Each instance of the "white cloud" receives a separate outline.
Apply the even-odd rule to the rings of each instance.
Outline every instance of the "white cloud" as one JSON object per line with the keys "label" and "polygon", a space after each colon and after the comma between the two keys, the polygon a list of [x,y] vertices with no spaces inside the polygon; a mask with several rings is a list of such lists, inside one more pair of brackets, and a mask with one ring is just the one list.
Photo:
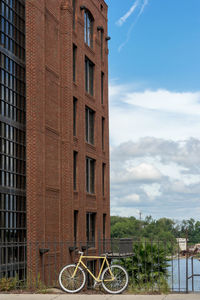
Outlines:
{"label": "white cloud", "polygon": [[[111,154],[111,196],[112,214],[117,212],[116,207],[121,208],[121,216],[125,213],[125,206],[130,208],[126,215],[130,215],[130,211],[134,212],[136,217],[138,215],[137,210],[141,210],[144,215],[153,215],[153,217],[160,217],[162,216],[176,218],[187,218],[194,217],[198,218],[198,212],[200,208],[200,157],[199,152],[200,140],[195,139],[191,139],[184,141],[171,141],[147,137],[134,142],[132,141],[113,147]],[[191,205],[194,207],[193,213],[191,216]],[[138,195],[135,199],[133,195]],[[185,206],[185,212],[183,209]]]}
{"label": "white cloud", "polygon": [[[181,172],[182,177],[183,176],[192,175],[197,175],[200,171],[200,140],[192,138],[184,141],[175,141],[158,138],[148,137],[144,137],[134,142],[132,141],[127,142],[113,148],[111,152],[112,160],[114,162],[118,161],[125,162],[133,162],[143,161],[141,162],[151,163],[151,169],[153,164],[159,166],[156,168],[162,168],[166,175],[168,176],[174,172],[175,177],[177,178]],[[150,165],[141,164],[147,168]],[[144,173],[148,174],[146,169]]]}
{"label": "white cloud", "polygon": [[131,194],[129,195],[128,195],[124,197],[119,199],[115,202],[115,207],[116,205],[118,206],[123,207],[127,206],[125,207],[130,207],[136,203],[139,203],[140,201],[140,196],[137,194]]}
{"label": "white cloud", "polygon": [[138,181],[143,182],[149,182],[158,181],[161,179],[162,175],[158,169],[154,166],[150,164],[146,163],[142,163],[136,166],[125,167],[121,167],[121,170],[115,171],[116,170],[111,171],[111,182],[112,182],[116,184],[122,184],[136,182]]}
{"label": "white cloud", "polygon": [[139,15],[139,16],[143,13],[145,8],[148,3],[148,0],[144,0],[144,1],[140,10]]}
{"label": "white cloud", "polygon": [[161,178],[161,174],[158,169],[154,166],[146,163],[141,163],[141,164],[135,167],[132,167],[128,168],[128,170],[132,178],[133,178],[136,180],[158,180]]}
{"label": "white cloud", "polygon": [[125,42],[122,42],[118,48],[119,53],[125,45],[126,45],[129,40],[131,36],[132,31],[134,27],[138,21],[140,17],[143,13],[145,8],[148,3],[148,0],[139,0],[137,1],[136,1],[127,13],[117,21],[117,25],[122,26],[125,21],[126,21],[128,17],[132,15],[135,10],[140,7],[140,9],[138,13],[134,19],[134,20],[130,26],[127,32],[126,37],[124,41]]}
{"label": "white cloud", "polygon": [[162,193],[160,191],[160,184],[156,183],[154,183],[150,185],[149,184],[145,184],[141,185],[142,190],[143,189],[150,200],[154,200],[157,197],[162,195]]}
{"label": "white cloud", "polygon": [[115,145],[132,140],[136,140],[144,136],[152,136],[158,138],[162,138],[176,140],[187,139],[191,137],[200,138],[200,117],[200,91],[192,93],[192,92],[183,93],[164,90],[159,90],[155,91],[147,90],[140,92],[135,91],[138,85],[134,83],[133,85],[110,85],[110,120],[111,142]]}
{"label": "white cloud", "polygon": [[111,215],[125,216],[128,217],[133,216],[137,216],[137,218],[139,214],[139,210],[137,208],[131,207],[130,206],[127,210],[127,207],[124,207],[115,206],[111,207]]}
{"label": "white cloud", "polygon": [[200,115],[199,105],[200,101],[200,92],[193,93],[189,92],[186,93],[172,92],[165,90],[159,90],[155,91],[147,90],[143,92],[139,92],[127,93],[124,102],[131,105],[150,110],[153,110],[171,113],[191,115]]}
{"label": "white cloud", "polygon": [[138,217],[138,212],[142,210],[143,216],[151,214],[154,218],[163,217],[170,217],[178,219],[194,217],[198,219],[200,208],[200,101],[200,92],[175,92],[164,90],[151,91],[147,89],[142,92],[138,92],[139,85],[134,83],[132,86],[126,85],[112,85],[110,89],[110,123],[111,149],[111,213],[128,216],[133,215]]}
{"label": "white cloud", "polygon": [[116,23],[117,25],[122,26],[126,21],[133,13],[138,6],[140,1],[141,0],[136,0],[129,10],[130,11],[128,11],[121,17],[120,18]]}

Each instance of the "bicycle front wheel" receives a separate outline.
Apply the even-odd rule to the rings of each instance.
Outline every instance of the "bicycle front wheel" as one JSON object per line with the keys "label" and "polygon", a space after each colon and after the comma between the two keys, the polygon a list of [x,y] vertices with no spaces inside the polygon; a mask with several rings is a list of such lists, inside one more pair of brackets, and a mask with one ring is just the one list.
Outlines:
{"label": "bicycle front wheel", "polygon": [[112,294],[116,294],[121,293],[127,288],[128,284],[128,275],[126,270],[122,267],[118,265],[113,265],[109,267],[108,267],[103,271],[102,278],[102,285],[104,289],[108,292]]}
{"label": "bicycle front wheel", "polygon": [[80,291],[84,286],[86,281],[86,277],[85,272],[81,269],[83,268],[78,267],[74,277],[72,277],[76,268],[76,266],[75,264],[71,264],[64,267],[61,271],[59,275],[59,283],[61,287],[65,292],[72,293],[76,293]]}

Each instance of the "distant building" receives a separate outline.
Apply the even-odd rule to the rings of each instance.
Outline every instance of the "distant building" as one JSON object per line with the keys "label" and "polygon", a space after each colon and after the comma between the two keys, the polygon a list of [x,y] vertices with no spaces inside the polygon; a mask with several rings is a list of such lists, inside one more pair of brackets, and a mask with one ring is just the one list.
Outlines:
{"label": "distant building", "polygon": [[194,251],[198,253],[200,253],[200,243],[198,243],[194,245]]}
{"label": "distant building", "polygon": [[176,238],[177,242],[179,245],[180,250],[182,251],[186,251],[187,249],[187,242],[186,238]]}

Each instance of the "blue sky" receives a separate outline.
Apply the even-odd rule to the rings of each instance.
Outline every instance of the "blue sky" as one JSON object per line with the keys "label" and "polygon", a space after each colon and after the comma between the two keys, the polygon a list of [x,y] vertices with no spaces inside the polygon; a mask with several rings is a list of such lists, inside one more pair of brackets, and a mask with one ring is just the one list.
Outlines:
{"label": "blue sky", "polygon": [[112,38],[109,42],[109,78],[110,124],[111,172],[111,214],[129,216],[133,215],[137,217],[141,210],[143,217],[151,214],[154,218],[171,217],[175,219],[192,218],[199,219],[200,213],[200,13],[200,0],[106,0],[109,7],[109,34]]}
{"label": "blue sky", "polygon": [[[127,12],[136,1],[130,0],[120,1],[122,0],[106,0],[109,7],[109,34],[112,38],[109,43],[110,53],[109,65],[110,79],[118,79],[121,83],[128,82],[132,80],[142,82],[148,87],[159,88],[165,88],[176,91],[194,91],[199,89],[200,79],[200,61],[199,57],[200,49],[200,0],[149,0],[142,14],[133,28],[128,41],[122,50],[119,53],[119,47],[126,39],[128,31],[137,18],[141,6],[138,5],[138,7],[122,26],[116,26],[116,22]],[[143,1],[139,1],[142,6]]]}

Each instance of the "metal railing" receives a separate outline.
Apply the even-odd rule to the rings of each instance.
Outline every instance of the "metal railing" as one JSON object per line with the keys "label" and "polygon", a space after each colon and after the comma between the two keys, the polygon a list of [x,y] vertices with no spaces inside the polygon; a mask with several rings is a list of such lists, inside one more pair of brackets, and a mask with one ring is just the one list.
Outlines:
{"label": "metal railing", "polygon": [[[61,269],[64,265],[78,261],[78,249],[85,251],[85,255],[102,255],[107,253],[110,262],[118,263],[122,265],[127,269],[129,276],[129,288],[135,292],[140,291],[151,291],[166,292],[164,291],[181,292],[200,291],[200,261],[195,257],[190,258],[189,255],[181,252],[179,245],[176,241],[165,241],[122,239],[103,239],[93,243],[81,241],[75,243],[68,241],[58,242],[12,243],[0,244],[0,284],[2,278],[16,278],[15,283],[16,287],[24,286],[30,289],[42,287],[58,287],[58,276]],[[94,261],[87,264],[92,266],[98,271],[98,262]]]}

